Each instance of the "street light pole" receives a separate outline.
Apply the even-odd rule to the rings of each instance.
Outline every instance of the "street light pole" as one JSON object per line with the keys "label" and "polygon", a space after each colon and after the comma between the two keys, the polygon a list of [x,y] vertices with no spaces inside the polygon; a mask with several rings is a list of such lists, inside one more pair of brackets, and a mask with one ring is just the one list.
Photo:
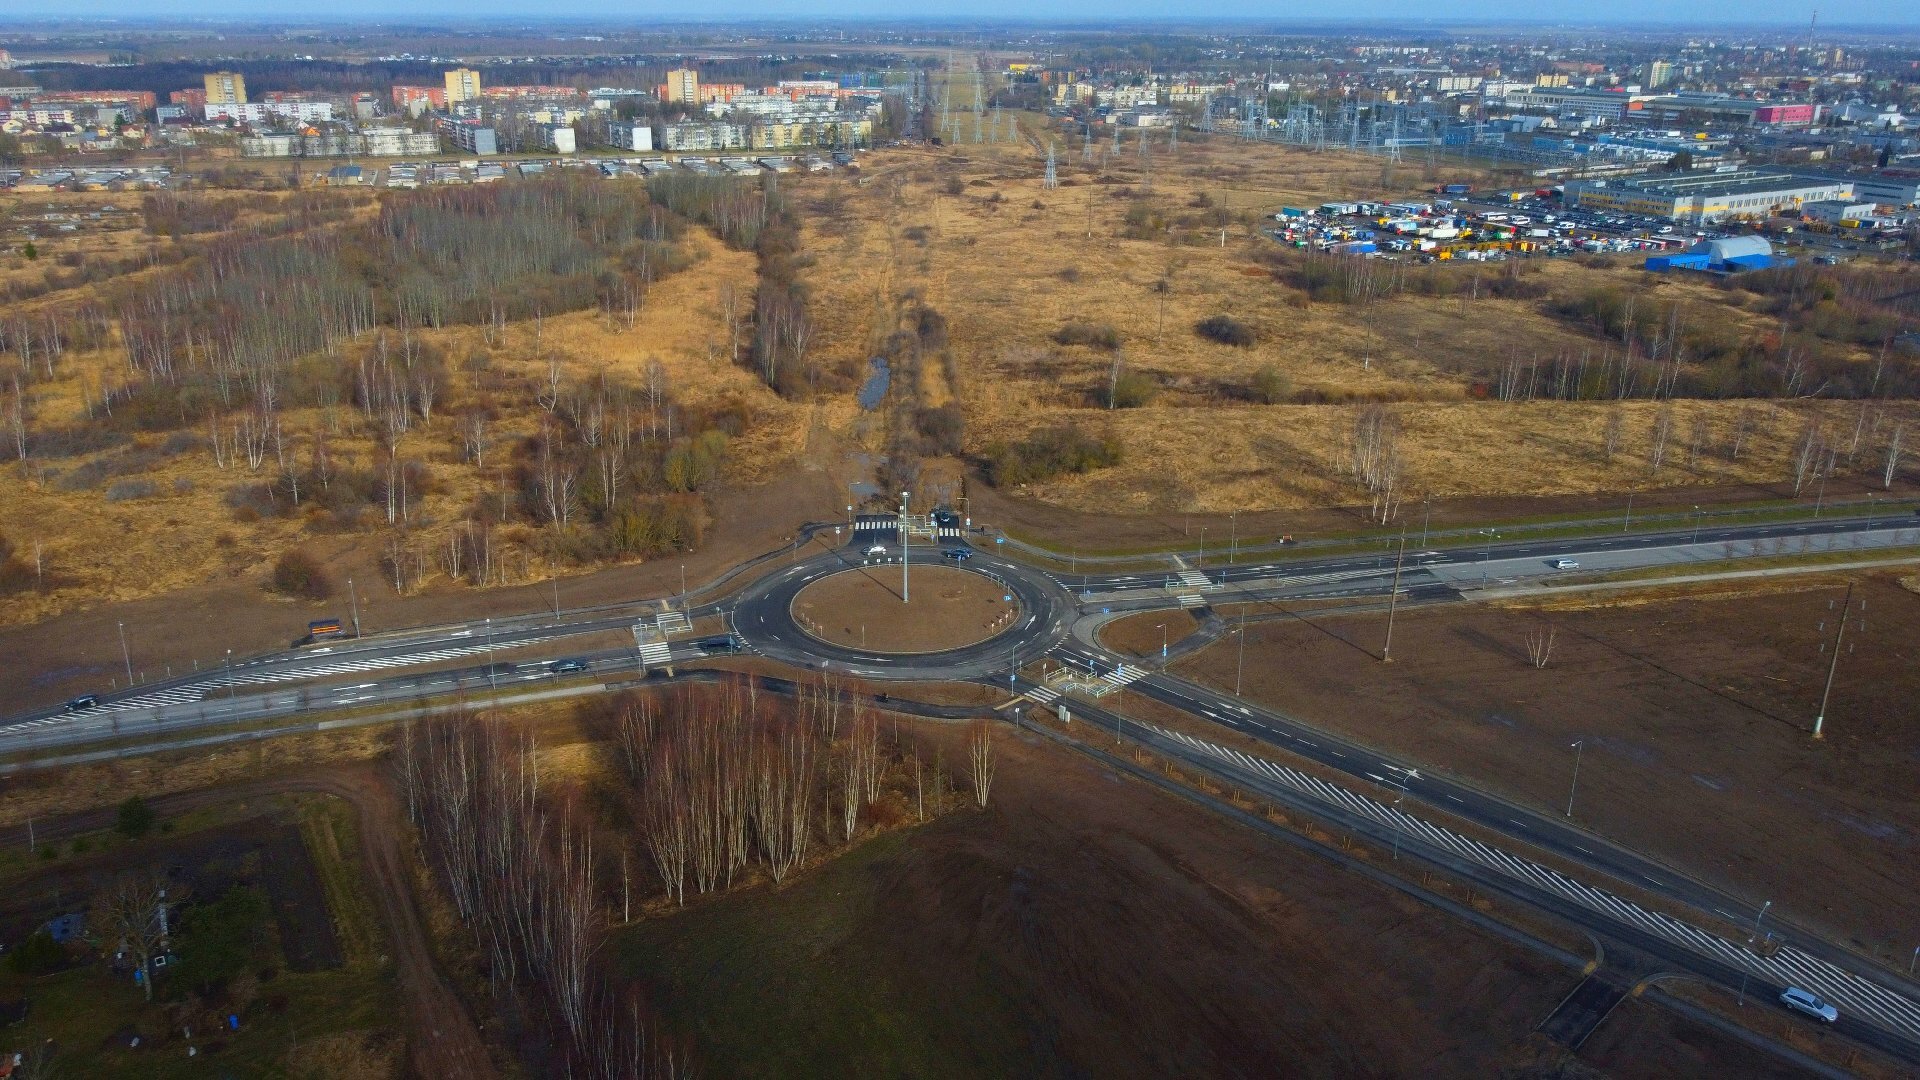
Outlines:
{"label": "street light pole", "polygon": [[902,550],[903,604],[909,603],[909,581],[908,566],[911,535],[907,516],[910,493],[903,490],[901,497],[900,526],[901,544]]}
{"label": "street light pole", "polygon": [[1166,628],[1165,622],[1157,624],[1157,628],[1161,629],[1163,638],[1162,653],[1163,666],[1168,654],[1168,646]]}
{"label": "street light pole", "polygon": [[127,683],[129,687],[133,684],[133,673],[130,661],[130,654],[125,633],[124,622],[118,622],[120,640],[123,650],[123,660],[125,664]]}
{"label": "street light pole", "polygon": [[1565,816],[1571,817],[1573,810],[1575,793],[1577,789],[1577,782],[1584,742],[1583,738],[1571,744],[1572,748],[1576,749],[1576,759],[1570,784],[1568,801]]}
{"label": "street light pole", "polygon": [[681,588],[680,593],[684,609],[688,606],[685,564],[683,562],[680,566]]}
{"label": "street light pole", "polygon": [[1760,935],[1761,922],[1771,905],[1771,901],[1769,900],[1764,902],[1757,914],[1754,929],[1749,942],[1757,941]]}
{"label": "street light pole", "polygon": [[1824,717],[1837,670],[1837,665],[1847,617],[1850,611],[1851,593],[1854,587],[1850,581],[1840,614],[1831,650],[1830,665],[1822,696],[1821,703],[1812,734],[1815,739],[1823,738]]}
{"label": "street light pole", "polygon": [[229,695],[230,703],[234,698],[234,687],[233,678],[231,672],[231,658],[232,648],[226,649],[226,679],[229,689]]}
{"label": "street light pole", "polygon": [[1237,559],[1237,511],[1231,511],[1230,516],[1230,547],[1229,566],[1233,565]]}
{"label": "street light pole", "polygon": [[1241,696],[1242,678],[1244,669],[1246,612],[1244,606],[1240,616],[1238,652],[1238,659],[1236,669],[1236,680],[1235,693],[1236,697]]}
{"label": "street light pole", "polygon": [[1488,582],[1488,564],[1490,560],[1491,541],[1497,537],[1497,533],[1491,529],[1483,530],[1486,536],[1485,545],[1483,552],[1483,567],[1482,586],[1486,586]]}
{"label": "street light pole", "polygon": [[1623,534],[1627,533],[1630,528],[1632,503],[1634,498],[1634,493],[1630,492],[1627,501],[1625,514],[1623,520]]}
{"label": "street light pole", "polygon": [[1697,545],[1701,519],[1701,511],[1699,505],[1694,505],[1693,508],[1695,520],[1690,546]]}
{"label": "street light pole", "polygon": [[1394,575],[1390,589],[1389,616],[1383,648],[1382,662],[1391,662],[1391,640],[1397,604],[1398,584],[1401,576],[1407,542],[1406,533],[1403,527],[1399,552],[1396,561]]}
{"label": "street light pole", "polygon": [[485,643],[487,659],[487,670],[489,679],[490,689],[497,689],[494,666],[492,658],[491,629],[491,620],[488,616],[485,620]]}
{"label": "street light pole", "polygon": [[354,585],[353,579],[349,578],[348,582],[350,593],[350,600],[352,611],[352,618],[354,629],[354,636],[357,640],[361,635],[361,626],[357,609],[357,592]]}
{"label": "street light pole", "polygon": [[1204,569],[1206,527],[1202,526],[1200,530],[1199,548],[1198,555],[1198,564],[1201,569]]}

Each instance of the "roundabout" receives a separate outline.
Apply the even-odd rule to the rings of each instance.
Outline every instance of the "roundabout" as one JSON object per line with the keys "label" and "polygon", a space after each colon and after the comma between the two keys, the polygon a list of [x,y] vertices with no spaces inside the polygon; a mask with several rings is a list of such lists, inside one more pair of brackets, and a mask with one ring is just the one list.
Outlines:
{"label": "roundabout", "polygon": [[1066,637],[1075,610],[1070,595],[1047,575],[980,551],[960,566],[940,563],[934,548],[915,545],[903,602],[899,547],[862,541],[815,555],[756,581],[732,605],[732,629],[749,649],[769,658],[814,670],[841,671],[869,679],[979,678],[1033,659]]}
{"label": "roundabout", "polygon": [[830,644],[876,653],[911,655],[942,652],[987,641],[1014,622],[1022,609],[1002,584],[984,575],[946,565],[916,563],[909,566],[906,594],[897,568],[888,565],[862,566],[830,574],[807,585],[795,597],[790,611],[796,624],[809,635]]}

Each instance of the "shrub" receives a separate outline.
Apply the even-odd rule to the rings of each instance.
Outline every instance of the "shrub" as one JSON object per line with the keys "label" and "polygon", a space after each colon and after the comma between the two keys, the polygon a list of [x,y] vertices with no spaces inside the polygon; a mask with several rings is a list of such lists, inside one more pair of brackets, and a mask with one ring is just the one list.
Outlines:
{"label": "shrub", "polygon": [[1118,441],[1109,437],[1095,438],[1070,425],[1041,429],[1021,442],[995,445],[988,450],[987,479],[998,488],[1044,480],[1058,475],[1083,473],[1116,464],[1121,460],[1122,450]]}
{"label": "shrub", "polygon": [[156,814],[143,798],[137,796],[131,796],[119,804],[116,813],[115,830],[130,839],[135,839],[149,832],[155,823]]}
{"label": "shrub", "polygon": [[959,453],[963,446],[965,423],[962,411],[957,403],[952,402],[935,408],[919,409],[915,415],[916,430],[927,440],[929,450],[938,454],[951,455]]}
{"label": "shrub", "polygon": [[315,557],[301,550],[293,550],[283,554],[275,563],[272,579],[272,589],[288,596],[322,601],[333,594],[333,584],[324,567]]}
{"label": "shrub", "polygon": [[1273,365],[1262,366],[1254,375],[1249,388],[1253,398],[1265,404],[1275,404],[1288,398],[1291,394],[1291,384],[1286,375]]}
{"label": "shrub", "polygon": [[1156,394],[1159,388],[1157,383],[1147,375],[1133,371],[1122,371],[1109,385],[1111,397],[1110,407],[1123,409],[1141,407],[1149,403]]}
{"label": "shrub", "polygon": [[121,480],[116,482],[109,487],[105,495],[107,501],[114,502],[155,497],[158,492],[157,486],[152,480],[143,478]]}
{"label": "shrub", "polygon": [[1110,324],[1095,324],[1079,322],[1068,322],[1052,336],[1058,344],[1069,346],[1077,345],[1114,351],[1120,347],[1120,338],[1118,330]]}
{"label": "shrub", "polygon": [[40,930],[30,936],[7,956],[8,967],[16,973],[26,975],[39,975],[55,971],[64,965],[67,959],[67,953],[46,930]]}
{"label": "shrub", "polygon": [[1194,328],[1199,335],[1215,342],[1236,347],[1252,347],[1258,340],[1252,328],[1228,315],[1218,314],[1199,321]]}

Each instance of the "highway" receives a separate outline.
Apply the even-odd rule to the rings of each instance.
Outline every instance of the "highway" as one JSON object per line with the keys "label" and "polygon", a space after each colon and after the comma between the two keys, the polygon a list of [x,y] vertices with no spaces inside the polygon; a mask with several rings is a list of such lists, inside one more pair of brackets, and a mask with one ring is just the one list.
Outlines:
{"label": "highway", "polygon": [[[1123,661],[1098,645],[1097,627],[1126,612],[1186,608],[1203,615],[1216,604],[1320,599],[1383,600],[1396,573],[1394,551],[1203,566],[1175,555],[1165,572],[1049,573],[998,554],[1003,545],[979,543],[964,568],[996,580],[1018,604],[1015,621],[989,639],[939,653],[900,655],[835,646],[809,635],[792,618],[793,598],[810,583],[854,569],[898,573],[898,533],[867,518],[851,529],[819,523],[797,531],[793,547],[759,557],[693,596],[624,602],[588,610],[534,613],[284,650],[109,695],[81,709],[41,709],[0,721],[0,751],[55,752],[116,740],[185,738],[198,730],[266,725],[313,714],[553,688],[556,693],[613,689],[688,663],[743,651],[793,667],[880,681],[962,681],[998,686],[1030,706],[1070,701],[1072,712],[1230,782],[1396,845],[1600,935],[1632,944],[1724,987],[1808,985],[1842,1006],[1842,1031],[1862,1043],[1920,1065],[1920,988],[1841,947],[1777,922],[1756,949],[1725,935],[1758,915],[1749,901],[1722,894],[1677,870],[1588,834],[1563,818],[1522,807],[1228,694]],[[1487,594],[1626,571],[1829,552],[1861,555],[1920,544],[1920,521],[1884,513],[1807,522],[1679,527],[1643,534],[1505,540],[1489,531],[1476,546],[1409,550],[1398,572],[1402,603],[1452,603]],[[1220,731],[1218,738],[1198,738],[1123,719],[1098,699],[1124,687]],[[1229,732],[1318,769],[1310,776],[1230,747]],[[1035,666],[1081,672],[1078,690],[1026,677]],[[611,632],[633,637],[632,646],[586,648],[585,638]],[[832,533],[845,542],[822,551],[807,541]],[[695,633],[694,622],[714,617],[727,629]],[[916,545],[915,559],[933,557],[933,547]],[[1476,828],[1469,837],[1445,822]]]}

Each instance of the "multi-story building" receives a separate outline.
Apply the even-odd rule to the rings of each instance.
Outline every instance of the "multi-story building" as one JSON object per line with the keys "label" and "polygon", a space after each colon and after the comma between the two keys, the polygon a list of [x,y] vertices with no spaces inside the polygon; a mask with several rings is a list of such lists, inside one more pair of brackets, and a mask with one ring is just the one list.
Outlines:
{"label": "multi-story building", "polygon": [[205,74],[203,78],[206,100],[207,104],[233,104],[248,102],[244,78],[239,72],[214,72]]}
{"label": "multi-story building", "polygon": [[654,148],[653,131],[651,125],[643,122],[633,122],[611,121],[607,126],[607,139],[610,144],[622,150],[641,151],[650,151]]}
{"label": "multi-story building", "polygon": [[1848,199],[1854,192],[1852,181],[1767,169],[1754,169],[1728,172],[1692,172],[1598,180],[1573,180],[1564,185],[1567,206],[1635,214],[1691,223],[1708,223],[1722,220],[1765,217],[1782,210],[1796,209],[1809,202]]}
{"label": "multi-story building", "polygon": [[1650,62],[1646,69],[1645,83],[1647,90],[1656,89],[1673,81],[1677,73],[1675,65],[1668,61],[1656,59]]}
{"label": "multi-story building", "polygon": [[574,153],[577,148],[576,132],[571,126],[562,124],[541,124],[534,127],[533,136],[536,144],[542,149],[548,149],[558,153]]}
{"label": "multi-story building", "polygon": [[706,151],[745,148],[749,145],[746,128],[741,125],[716,121],[690,122],[664,124],[661,129],[661,149],[668,151]]}
{"label": "multi-story building", "polygon": [[441,121],[441,130],[451,144],[460,149],[478,155],[490,155],[498,153],[498,139],[494,128],[474,121],[446,118]]}
{"label": "multi-story building", "polygon": [[700,100],[700,83],[697,70],[690,67],[671,69],[667,74],[667,80],[662,89],[661,98],[671,103],[699,104]]}
{"label": "multi-story building", "polygon": [[391,88],[391,97],[397,111],[416,115],[425,110],[441,110],[447,107],[446,88],[434,86],[396,85]]}
{"label": "multi-story building", "polygon": [[472,69],[458,68],[445,73],[445,102],[450,105],[482,97],[480,74]]}
{"label": "multi-story building", "polygon": [[210,101],[205,108],[206,120],[257,125],[280,121],[307,123],[331,122],[334,118],[332,102],[298,101],[286,101],[247,103],[216,103]]}

